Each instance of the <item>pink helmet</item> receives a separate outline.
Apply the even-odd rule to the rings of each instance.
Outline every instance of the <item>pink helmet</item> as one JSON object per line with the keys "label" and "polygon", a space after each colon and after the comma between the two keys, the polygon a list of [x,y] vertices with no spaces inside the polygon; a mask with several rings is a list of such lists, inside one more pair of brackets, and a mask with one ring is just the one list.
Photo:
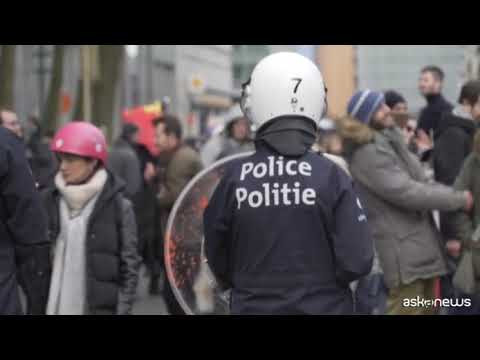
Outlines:
{"label": "pink helmet", "polygon": [[107,145],[105,137],[101,131],[97,127],[85,122],[71,122],[56,133],[51,145],[51,150],[56,153],[62,153],[76,155],[96,159],[101,161],[105,166],[107,159]]}

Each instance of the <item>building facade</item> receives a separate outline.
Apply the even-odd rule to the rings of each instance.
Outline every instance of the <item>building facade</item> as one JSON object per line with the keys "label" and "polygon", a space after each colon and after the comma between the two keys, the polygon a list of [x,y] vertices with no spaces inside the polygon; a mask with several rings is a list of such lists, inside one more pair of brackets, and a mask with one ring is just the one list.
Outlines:
{"label": "building facade", "polygon": [[[47,97],[52,73],[54,45],[17,45],[16,50],[15,85],[14,89],[15,99],[15,110],[23,121],[30,115],[40,116],[41,112]],[[65,45],[63,76],[62,94],[69,97],[73,103],[76,96],[79,78],[81,73],[80,52],[78,45]],[[73,115],[73,111],[62,113],[61,120],[66,121],[70,120]]]}
{"label": "building facade", "polygon": [[[479,68],[478,56],[475,56],[478,47],[470,45],[318,45],[317,50],[317,61],[324,75],[329,92],[330,108],[332,115],[341,116],[345,114],[347,101],[357,89],[368,88],[383,91],[391,89],[397,90],[405,96],[409,104],[410,111],[416,115],[425,105],[425,101],[419,93],[418,88],[418,80],[421,69],[428,65],[436,65],[442,68],[446,75],[444,87],[444,94],[449,101],[456,102],[461,85],[469,78],[474,77]],[[469,57],[471,61],[470,70],[467,66]]]}
{"label": "building facade", "polygon": [[470,80],[476,80],[480,79],[480,45],[466,45],[466,77]]}
{"label": "building facade", "polygon": [[250,76],[258,62],[268,55],[279,52],[288,51],[297,51],[297,45],[233,45],[233,59],[234,87],[238,93],[240,93],[241,85],[250,79]]}
{"label": "building facade", "polygon": [[357,88],[369,88],[381,90],[395,89],[405,96],[409,104],[410,111],[417,114],[425,104],[425,100],[419,94],[417,84],[421,69],[428,65],[436,65],[443,69],[446,75],[444,87],[444,95],[451,102],[456,102],[461,86],[467,80],[466,69],[466,53],[467,47],[463,45],[355,45],[357,76]]}
{"label": "building facade", "polygon": [[141,105],[168,99],[169,105],[167,111],[178,115],[185,127],[186,136],[197,136],[206,135],[219,114],[226,112],[233,104],[232,45],[140,45],[137,59],[130,62],[128,73],[129,83],[135,85],[128,91],[129,95],[125,96],[128,104]]}
{"label": "building facade", "polygon": [[[122,111],[127,108],[148,104],[169,98],[168,111],[177,114],[183,121],[187,135],[195,136],[205,132],[209,121],[232,106],[235,95],[233,90],[232,55],[232,45],[138,45],[134,53],[126,57],[124,72],[116,103],[114,119],[120,119]],[[18,45],[16,51],[15,109],[22,120],[32,114],[40,115],[47,96],[52,73],[54,45]],[[71,100],[72,109],[61,116],[61,122],[71,121],[74,115],[73,107],[77,98],[78,85],[82,71],[80,51],[80,45],[66,45],[65,52],[62,93]],[[114,121],[117,135],[122,122]]]}
{"label": "building facade", "polygon": [[[296,51],[316,61],[323,73],[327,87],[331,115],[344,115],[348,100],[356,89],[367,88],[382,90],[395,89],[404,94],[408,101],[412,112],[418,112],[426,103],[417,90],[417,80],[422,66],[433,64],[442,67],[446,74],[445,95],[452,103],[456,100],[461,85],[468,79],[478,79],[480,75],[480,45],[138,45],[136,53],[128,57],[125,66],[125,74],[119,94],[116,118],[120,116],[122,109],[151,103],[169,98],[169,111],[178,115],[184,123],[187,135],[193,136],[208,134],[209,129],[240,96],[241,84],[248,80],[255,65],[264,57],[272,53],[283,51]],[[48,93],[53,59],[53,45],[18,45],[16,54],[15,109],[23,120],[30,114],[39,114]],[[66,45],[62,92],[75,104],[81,71],[81,61],[79,45]],[[62,121],[72,120],[73,110],[62,114]]]}
{"label": "building facade", "polygon": [[321,45],[316,48],[317,54],[316,59],[322,73],[328,91],[327,96],[329,106],[328,117],[337,117],[345,115],[348,102],[356,88],[356,69],[354,48],[350,45]]}

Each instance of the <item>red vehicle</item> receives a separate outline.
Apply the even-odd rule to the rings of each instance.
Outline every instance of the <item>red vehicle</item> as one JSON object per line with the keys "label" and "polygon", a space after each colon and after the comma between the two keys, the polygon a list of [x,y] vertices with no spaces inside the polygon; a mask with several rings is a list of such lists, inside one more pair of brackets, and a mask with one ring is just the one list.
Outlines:
{"label": "red vehicle", "polygon": [[158,155],[159,152],[155,145],[155,128],[153,122],[153,120],[162,115],[162,106],[160,102],[152,104],[126,110],[123,114],[123,119],[124,123],[130,123],[134,124],[138,126],[140,130],[139,135],[139,142],[147,147],[153,155]]}

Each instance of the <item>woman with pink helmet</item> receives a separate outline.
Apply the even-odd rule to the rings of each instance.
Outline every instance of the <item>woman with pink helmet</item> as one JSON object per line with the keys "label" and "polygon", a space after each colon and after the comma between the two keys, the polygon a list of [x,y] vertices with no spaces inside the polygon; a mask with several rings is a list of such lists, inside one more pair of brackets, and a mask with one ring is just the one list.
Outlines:
{"label": "woman with pink helmet", "polygon": [[131,313],[137,285],[140,260],[137,249],[137,232],[135,219],[131,204],[122,194],[125,184],[105,167],[107,159],[107,144],[103,133],[93,125],[83,122],[72,122],[61,129],[54,137],[51,148],[58,158],[60,166],[56,176],[54,188],[44,191],[43,196],[49,219],[49,236],[53,246],[51,276],[48,299],[44,306],[48,315],[126,315]]}

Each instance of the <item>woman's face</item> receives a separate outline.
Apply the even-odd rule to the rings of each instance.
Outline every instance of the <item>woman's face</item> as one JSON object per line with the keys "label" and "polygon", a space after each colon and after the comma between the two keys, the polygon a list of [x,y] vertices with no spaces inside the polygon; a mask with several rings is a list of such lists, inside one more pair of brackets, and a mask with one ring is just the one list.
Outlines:
{"label": "woman's face", "polygon": [[80,184],[89,178],[95,169],[97,165],[97,161],[74,155],[68,154],[59,154],[60,172],[63,178],[67,185],[76,185]]}

